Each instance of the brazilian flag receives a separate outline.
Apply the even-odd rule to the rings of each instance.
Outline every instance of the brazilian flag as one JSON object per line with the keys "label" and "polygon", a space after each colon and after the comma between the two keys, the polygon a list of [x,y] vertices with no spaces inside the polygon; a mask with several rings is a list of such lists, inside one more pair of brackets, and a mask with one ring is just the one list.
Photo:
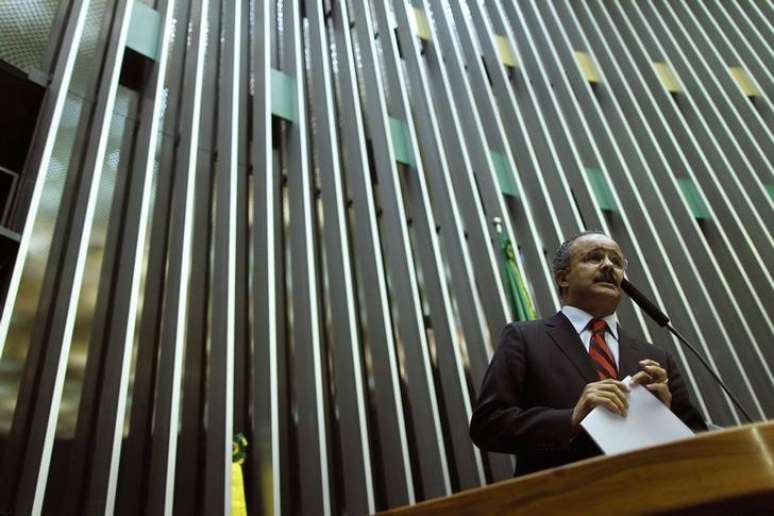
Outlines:
{"label": "brazilian flag", "polygon": [[501,252],[504,272],[503,277],[504,287],[511,302],[512,313],[514,320],[519,321],[533,320],[537,318],[537,315],[523,280],[518,264],[513,246],[505,231],[503,231],[500,219],[497,216],[494,220],[496,230],[498,234],[499,244]]}
{"label": "brazilian flag", "polygon": [[245,460],[247,445],[247,440],[243,434],[239,433],[234,437],[232,447],[232,516],[247,516],[247,511],[242,470],[242,465]]}

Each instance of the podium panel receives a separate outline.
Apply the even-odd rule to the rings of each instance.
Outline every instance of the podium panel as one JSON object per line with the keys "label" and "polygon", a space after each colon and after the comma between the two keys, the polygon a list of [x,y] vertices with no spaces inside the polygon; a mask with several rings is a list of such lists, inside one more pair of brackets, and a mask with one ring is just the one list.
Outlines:
{"label": "podium panel", "polygon": [[712,514],[732,511],[738,514],[774,514],[774,423],[767,422],[707,433],[666,445],[614,456],[604,456],[462,492],[452,496],[392,510],[381,514],[410,516],[448,514],[461,515],[496,514],[554,514],[558,513],[603,514]]}

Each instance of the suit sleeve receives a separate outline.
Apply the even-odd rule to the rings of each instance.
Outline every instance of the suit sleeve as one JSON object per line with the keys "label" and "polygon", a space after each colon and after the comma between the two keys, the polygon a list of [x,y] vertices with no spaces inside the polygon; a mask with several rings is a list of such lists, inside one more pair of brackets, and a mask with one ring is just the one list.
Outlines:
{"label": "suit sleeve", "polygon": [[478,400],[471,419],[469,436],[477,446],[485,450],[504,453],[518,453],[524,449],[539,450],[560,450],[569,448],[574,431],[571,422],[572,409],[558,409],[536,406],[525,406],[525,384],[527,376],[527,350],[521,328],[511,323],[503,330],[498,348],[494,354],[483,380]]}
{"label": "suit sleeve", "polygon": [[691,401],[689,392],[684,380],[680,372],[676,362],[670,353],[666,353],[666,368],[669,380],[669,386],[672,397],[671,410],[676,415],[690,428],[695,432],[702,431],[706,431],[707,427],[705,422]]}

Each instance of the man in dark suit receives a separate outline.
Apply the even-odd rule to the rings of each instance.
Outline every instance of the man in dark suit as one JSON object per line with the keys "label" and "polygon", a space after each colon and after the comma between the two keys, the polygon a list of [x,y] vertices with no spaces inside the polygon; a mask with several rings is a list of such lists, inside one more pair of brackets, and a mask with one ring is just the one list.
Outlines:
{"label": "man in dark suit", "polygon": [[484,450],[516,454],[516,475],[522,475],[597,455],[602,453],[580,426],[580,422],[595,406],[603,406],[620,415],[626,415],[628,389],[621,379],[631,376],[654,394],[693,430],[706,430],[706,425],[691,403],[687,389],[674,360],[668,353],[629,335],[618,325],[615,312],[621,297],[620,283],[624,275],[626,261],[618,244],[601,232],[586,232],[568,240],[559,248],[553,262],[554,273],[563,307],[560,312],[547,319],[509,324],[504,330],[483,381],[480,393],[470,424],[470,435],[475,444]]}

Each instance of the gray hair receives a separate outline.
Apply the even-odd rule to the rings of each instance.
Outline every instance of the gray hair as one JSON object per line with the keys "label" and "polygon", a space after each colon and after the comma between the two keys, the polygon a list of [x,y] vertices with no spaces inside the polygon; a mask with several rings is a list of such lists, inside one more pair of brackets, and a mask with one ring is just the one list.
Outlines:
{"label": "gray hair", "polygon": [[[552,271],[555,277],[558,272],[569,270],[571,263],[571,248],[577,239],[587,235],[594,234],[608,236],[607,234],[599,230],[588,230],[575,234],[561,244],[555,253],[552,262]],[[562,287],[557,284],[558,294],[559,292],[560,298],[563,294]]]}

